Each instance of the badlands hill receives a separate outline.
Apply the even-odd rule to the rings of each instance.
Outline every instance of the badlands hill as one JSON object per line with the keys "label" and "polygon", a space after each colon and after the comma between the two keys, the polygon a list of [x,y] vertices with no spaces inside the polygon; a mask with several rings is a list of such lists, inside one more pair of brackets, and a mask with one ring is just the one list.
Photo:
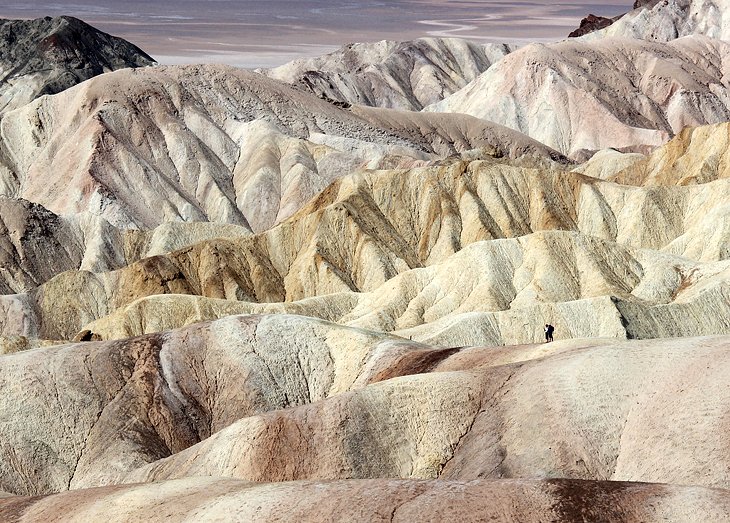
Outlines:
{"label": "badlands hill", "polygon": [[417,111],[428,105],[439,101],[461,88],[513,50],[511,46],[500,44],[478,44],[454,38],[423,38],[405,42],[383,41],[375,43],[350,44],[337,51],[320,57],[298,60],[264,72],[268,76],[290,83],[333,102],[349,105],[354,104]]}
{"label": "badlands hill", "polygon": [[647,1],[635,1],[634,10],[620,17],[606,28],[601,28],[583,37],[589,39],[609,37],[625,37],[666,42],[687,36],[700,34],[715,39],[726,40],[730,39],[730,17],[724,0],[653,0]]}
{"label": "badlands hill", "polygon": [[13,497],[0,501],[0,517],[6,520],[24,522],[47,521],[51,518],[126,522],[132,520],[153,521],[163,517],[169,521],[201,520],[270,521],[294,520],[304,522],[369,520],[377,522],[402,521],[422,521],[427,513],[430,521],[469,521],[476,517],[484,520],[533,522],[596,519],[625,522],[684,521],[694,518],[704,521],[720,521],[729,515],[725,490],[650,484],[564,480],[446,481],[386,480],[313,481],[272,484],[258,484],[234,479],[191,478],[184,480],[80,490],[45,497]]}
{"label": "badlands hill", "polygon": [[727,42],[700,36],[690,36],[667,43],[611,38],[592,41],[571,40],[553,44],[531,44],[507,56],[465,87],[443,101],[428,107],[429,111],[444,111],[467,114],[498,123],[519,131],[566,154],[577,155],[583,150],[595,151],[609,147],[624,148],[660,145],[685,127],[730,121],[730,100],[727,96],[730,48]]}
{"label": "badlands hill", "polygon": [[617,171],[610,179],[622,184],[650,186],[651,185],[691,185],[707,183],[730,177],[730,127],[727,123],[718,125],[684,129],[677,138],[640,161],[633,162],[625,168]]}
{"label": "badlands hill", "polygon": [[[356,520],[723,521],[730,517],[730,454],[726,428],[730,355],[730,261],[728,45],[704,26],[697,5],[669,1],[636,6],[658,19],[667,10],[689,5],[691,36],[655,41],[599,36],[521,48],[478,46],[451,39],[349,46],[327,57],[295,63],[263,74],[220,66],[149,67],[108,72],[5,112],[0,122],[0,513],[2,521],[95,520]],[[556,342],[542,343],[546,322],[556,325]],[[641,16],[631,12],[606,29]]]}
{"label": "badlands hill", "polygon": [[[357,498],[355,482],[332,483],[342,479],[370,479],[372,489],[437,488],[433,484],[392,481],[441,478],[454,487],[433,495],[438,499],[466,488],[487,489],[495,503],[509,503],[523,488],[532,493],[521,510],[558,510],[569,506],[578,511],[609,509],[599,501],[604,490],[620,515],[631,506],[643,517],[680,517],[689,513],[725,514],[723,488],[728,488],[728,457],[722,428],[728,389],[721,384],[730,347],[727,337],[656,341],[568,340],[552,344],[502,348],[440,349],[381,334],[292,315],[233,317],[176,331],[123,341],[71,344],[1,357],[0,378],[4,393],[0,398],[6,415],[0,448],[1,489],[23,495],[44,495],[71,489],[177,478],[185,482],[157,484],[155,494],[141,486],[76,491],[54,498],[0,500],[0,513],[38,518],[58,504],[74,503],[73,510],[99,510],[86,504],[141,496],[137,504],[124,503],[126,510],[144,510],[149,494],[163,503],[182,489],[192,496],[201,475],[212,493],[233,486],[237,479],[271,482],[307,480],[306,484],[256,486],[305,496],[308,489],[337,489],[347,499]],[[608,480],[696,485],[691,489],[663,486],[593,483]],[[658,497],[656,504],[638,500],[640,493]],[[568,479],[543,482],[527,479],[559,477]],[[568,492],[585,492],[570,504]],[[236,495],[230,504],[247,503]]]}
{"label": "badlands hill", "polygon": [[169,221],[207,221],[234,224],[260,232],[287,218],[334,180],[361,167],[410,165],[482,147],[495,156],[517,154],[566,161],[560,154],[514,131],[482,121],[452,115],[416,117],[412,126],[399,121],[399,115],[371,114],[363,116],[342,109],[285,84],[251,72],[220,66],[134,68],[103,75],[52,97],[41,98],[7,115],[0,123],[0,186],[4,195],[36,202],[58,215],[89,214],[100,216],[117,227],[149,229]]}
{"label": "badlands hill", "polygon": [[0,20],[0,114],[19,107],[42,95],[58,93],[83,81],[103,73],[123,68],[148,66],[154,64],[154,60],[134,45],[122,39],[104,33],[76,18],[64,16],[53,18],[47,17],[34,20]]}
{"label": "badlands hill", "polygon": [[173,222],[163,224],[151,230],[120,229],[113,226],[101,217],[90,215],[62,217],[26,200],[0,196],[0,289],[5,295],[31,290],[60,273],[70,270],[108,271],[121,268],[146,257],[168,252],[208,239],[252,235],[252,231],[248,227],[225,224]]}
{"label": "badlands hill", "polygon": [[[704,172],[693,184],[676,185],[675,176],[653,176],[641,188],[558,169],[519,167],[497,160],[454,160],[429,167],[356,173],[338,180],[289,219],[264,233],[204,241],[179,250],[143,259],[113,272],[70,271],[56,276],[28,294],[4,297],[4,334],[69,339],[86,327],[105,338],[136,335],[230,314],[246,312],[293,312],[402,335],[437,344],[519,343],[539,340],[542,318],[549,315],[570,336],[654,337],[728,332],[727,313],[728,230],[726,162],[701,163],[698,159],[727,141],[727,124],[681,135],[645,160],[637,160],[608,178],[637,178],[635,172],[660,171],[667,157],[682,151],[682,161]],[[151,298],[158,294],[191,295],[203,298]],[[703,312],[689,320],[686,315],[693,308]]]}

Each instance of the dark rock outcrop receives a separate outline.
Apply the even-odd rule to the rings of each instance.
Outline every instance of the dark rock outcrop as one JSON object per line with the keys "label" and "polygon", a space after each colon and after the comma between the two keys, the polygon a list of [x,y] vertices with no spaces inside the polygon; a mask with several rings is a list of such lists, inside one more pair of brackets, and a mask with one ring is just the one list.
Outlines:
{"label": "dark rock outcrop", "polygon": [[61,272],[79,268],[83,255],[83,246],[78,232],[60,217],[41,206],[22,199],[14,199],[0,196],[0,293],[11,294],[32,289]]}
{"label": "dark rock outcrop", "polygon": [[64,16],[54,18],[48,17],[31,20],[16,20],[0,19],[0,113],[16,108],[42,95],[57,93],[97,75],[117,69],[152,65],[154,60],[140,49],[127,41],[100,31],[80,20],[72,17]]}
{"label": "dark rock outcrop", "polygon": [[633,5],[633,9],[637,9],[643,7],[652,7],[658,3],[658,0],[636,0]]}
{"label": "dark rock outcrop", "polygon": [[592,32],[603,29],[611,25],[616,19],[589,14],[588,16],[582,19],[579,28],[573,31],[568,35],[570,38],[579,37]]}
{"label": "dark rock outcrop", "polygon": [[[612,18],[598,16],[591,14],[581,20],[580,27],[568,34],[569,38],[580,37],[607,28],[625,16],[627,15],[625,13]],[[632,9],[634,10],[642,8],[652,9],[661,0],[636,0],[633,5]]]}

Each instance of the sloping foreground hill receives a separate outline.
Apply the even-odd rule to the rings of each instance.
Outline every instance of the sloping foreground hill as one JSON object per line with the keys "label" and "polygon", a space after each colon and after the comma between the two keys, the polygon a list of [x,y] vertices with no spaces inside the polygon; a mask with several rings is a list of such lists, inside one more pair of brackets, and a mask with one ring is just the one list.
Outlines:
{"label": "sloping foreground hill", "polygon": [[45,497],[0,499],[0,518],[9,522],[27,523],[70,519],[116,522],[165,520],[171,522],[195,520],[256,521],[276,521],[293,520],[303,522],[342,521],[402,522],[419,521],[517,521],[524,522],[601,520],[606,522],[641,523],[694,520],[708,522],[730,519],[729,493],[725,490],[650,484],[564,480],[439,481],[369,480],[259,484],[237,480],[216,478],[192,478],[158,483],[108,487],[76,491]]}
{"label": "sloping foreground hill", "polygon": [[154,60],[134,45],[122,39],[104,33],[76,18],[63,16],[54,18],[47,17],[34,20],[12,20],[0,19],[0,114],[22,106],[42,95],[57,93],[92,77],[117,69],[152,65]]}
{"label": "sloping foreground hill", "polygon": [[1,490],[19,494],[41,494],[91,486],[202,476],[228,477],[259,481],[395,478],[466,480],[481,478],[563,478],[654,482],[727,488],[730,457],[724,427],[730,391],[724,386],[730,354],[728,336],[623,342],[611,339],[573,340],[500,348],[436,348],[364,330],[347,328],[308,318],[276,315],[232,317],[171,332],[112,342],[93,342],[46,348],[0,357],[0,401],[4,413],[0,448]]}
{"label": "sloping foreground hill", "polygon": [[551,344],[550,356],[522,347],[507,348],[514,362],[501,364],[491,348],[462,349],[430,367],[432,372],[387,380],[313,404],[242,419],[193,447],[131,472],[123,480],[133,482],[207,475],[235,477],[257,481],[281,481],[302,479],[367,478],[388,477],[457,479],[558,477],[728,487],[730,453],[723,426],[727,413],[728,392],[725,381],[729,351],[727,337],[621,342],[606,340],[577,340]]}
{"label": "sloping foreground hill", "polygon": [[577,155],[583,150],[660,145],[685,127],[730,121],[730,99],[728,95],[730,43],[696,35],[665,43],[619,38],[605,38],[588,41],[573,40],[550,44],[532,44],[510,54],[462,89],[426,110],[464,113],[510,127],[566,154]]}
{"label": "sloping foreground hill", "polygon": [[461,88],[513,50],[512,46],[501,44],[479,44],[455,38],[420,38],[412,41],[400,42],[389,41],[349,44],[334,52],[320,57],[297,60],[262,73],[273,78],[284,81],[334,102],[417,111],[428,105],[439,101]]}
{"label": "sloping foreground hill", "polygon": [[383,334],[344,327],[304,317],[275,315],[232,317],[170,333],[102,344],[93,342],[39,349],[0,357],[0,384],[3,418],[0,451],[0,490],[31,494],[59,491],[91,483],[105,484],[121,474],[189,447],[241,418],[286,407],[307,404],[368,383],[375,369],[380,368],[410,347],[423,349],[426,363],[440,359],[432,354],[434,349]]}

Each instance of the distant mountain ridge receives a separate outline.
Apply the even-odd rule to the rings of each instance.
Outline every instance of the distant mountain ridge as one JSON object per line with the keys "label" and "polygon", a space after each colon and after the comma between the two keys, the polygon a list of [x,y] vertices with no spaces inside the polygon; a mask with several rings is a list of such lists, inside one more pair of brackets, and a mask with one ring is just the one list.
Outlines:
{"label": "distant mountain ridge", "polygon": [[[581,20],[580,26],[568,35],[569,38],[581,37],[605,29],[622,18],[629,13],[624,13],[611,18],[590,14]],[[633,11],[643,7],[648,7],[650,8],[657,4],[659,0],[636,0],[633,5]]]}
{"label": "distant mountain ridge", "polygon": [[42,95],[58,93],[85,80],[103,73],[123,68],[148,66],[155,63],[154,59],[136,46],[125,40],[105,33],[74,17],[62,16],[53,18],[48,17],[31,20],[16,20],[0,19],[0,113],[19,107]]}

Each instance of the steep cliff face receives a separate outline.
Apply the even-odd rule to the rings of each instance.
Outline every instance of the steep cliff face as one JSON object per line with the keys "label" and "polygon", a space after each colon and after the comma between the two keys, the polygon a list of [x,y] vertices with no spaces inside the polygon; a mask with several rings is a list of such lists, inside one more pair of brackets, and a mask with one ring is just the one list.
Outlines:
{"label": "steep cliff face", "polygon": [[76,18],[64,16],[55,18],[48,17],[34,20],[0,20],[0,114],[21,106],[42,95],[57,93],[92,77],[117,69],[152,65],[155,61],[140,49],[127,41],[104,33]]}

